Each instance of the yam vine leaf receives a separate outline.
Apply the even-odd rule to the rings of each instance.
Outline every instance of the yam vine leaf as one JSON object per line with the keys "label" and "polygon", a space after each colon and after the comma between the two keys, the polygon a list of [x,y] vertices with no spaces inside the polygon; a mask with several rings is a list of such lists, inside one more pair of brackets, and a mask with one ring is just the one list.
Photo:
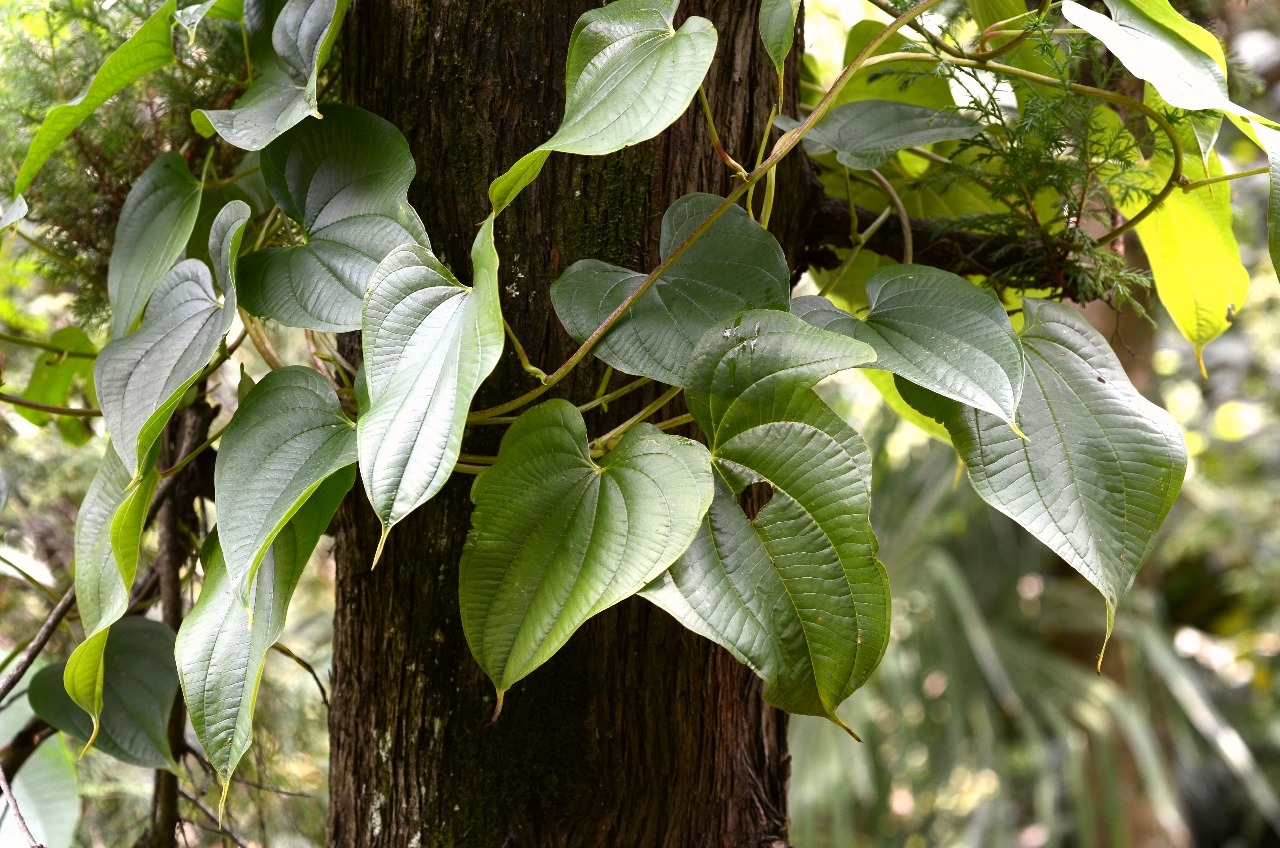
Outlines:
{"label": "yam vine leaf", "polygon": [[302,231],[301,243],[270,248],[245,255],[240,266],[240,301],[250,313],[291,326],[330,332],[343,332],[360,329],[363,295],[376,267],[393,249],[412,242],[429,249],[431,245],[416,213],[408,204],[407,191],[416,169],[406,139],[389,123],[371,113],[352,107],[325,105],[323,120],[308,120],[269,145],[261,154],[262,174],[277,205]]}
{"label": "yam vine leaf", "polygon": [[1105,339],[1076,311],[1064,305],[1027,298],[1024,302],[1025,325],[1021,333],[1027,375],[1017,417],[1026,438],[1022,439],[996,417],[900,382],[904,398],[946,425],[976,491],[988,503],[1020,524],[1089,580],[1106,600],[1109,637],[1116,605],[1130,587],[1140,566],[1155,544],[1155,535],[1177,496],[1186,467],[1186,447],[1179,427],[1170,415],[1138,394]]}
{"label": "yam vine leaf", "polygon": [[[810,156],[834,152],[839,163],[853,170],[867,170],[880,167],[905,148],[971,138],[984,131],[982,124],[953,113],[894,101],[870,99],[843,104],[835,108],[804,137],[803,145]],[[789,131],[798,126],[800,122],[782,115],[774,121],[781,129]]]}
{"label": "yam vine leaf", "polygon": [[587,619],[636,593],[669,566],[691,543],[712,498],[712,473],[706,449],[696,442],[643,425],[632,428],[615,448],[596,462],[590,455],[586,428],[579,410],[565,400],[550,400],[523,413],[503,438],[496,463],[477,478],[471,494],[476,507],[461,561],[459,592],[464,632],[474,655],[500,695],[551,657]]}
{"label": "yam vine leaf", "polygon": [[875,270],[867,281],[866,292],[870,308],[864,320],[858,320],[821,297],[801,297],[792,301],[792,312],[812,325],[860,340],[876,350],[875,367],[898,375],[939,394],[1013,422],[1023,387],[1023,357],[1020,344],[1003,307],[994,295],[953,274],[924,266],[895,265]]}
{"label": "yam vine leaf", "polygon": [[[685,385],[687,369],[695,346],[708,329],[745,310],[757,308],[787,309],[790,273],[778,241],[739,207],[733,206],[711,226],[616,323],[592,350],[597,357],[621,372],[646,376],[674,385]],[[552,299],[557,313],[566,330],[581,343],[646,279],[646,275],[590,259],[574,263],[552,286]],[[714,195],[697,193],[679,198],[663,217],[659,250],[665,258],[677,248],[724,199]]]}
{"label": "yam vine leaf", "polygon": [[800,0],[762,0],[758,21],[762,41],[776,69],[781,73],[795,41],[796,27],[800,6]]}
{"label": "yam vine leaf", "polygon": [[566,69],[567,100],[563,121],[553,137],[520,160],[493,183],[489,191],[495,214],[501,212],[539,173],[552,151],[586,155],[604,155],[649,139],[664,131],[687,109],[709,69],[716,50],[717,34],[710,20],[691,15],[677,31],[673,22],[680,0],[617,0],[583,14],[577,21],[570,41]]}
{"label": "yam vine leaf", "polygon": [[104,667],[103,653],[107,645],[109,628],[124,615],[137,570],[144,523],[158,480],[153,454],[145,464],[147,471],[136,482],[132,471],[124,466],[112,445],[108,443],[101,463],[80,507],[74,540],[76,597],[85,639],[71,654],[65,667],[63,680],[67,693],[78,706],[90,715],[96,733],[103,708]]}
{"label": "yam vine leaf", "polygon": [[[707,435],[718,480],[717,497],[691,548],[643,594],[687,626],[724,646],[764,678],[770,702],[789,711],[824,716],[841,725],[835,708],[867,680],[888,645],[890,602],[888,582],[869,519],[870,456],[860,436],[816,396],[812,387],[826,375],[874,361],[873,349],[858,341],[811,327],[790,314],[756,310],[706,334],[695,355],[686,395],[690,410]],[[754,483],[768,483],[773,495],[754,520],[748,520],[732,496]]]}
{"label": "yam vine leaf", "polygon": [[497,284],[498,258],[493,239],[491,215],[477,236],[472,253],[474,289],[461,285],[430,251],[416,244],[394,250],[376,269],[365,298],[363,322],[364,367],[369,403],[358,419],[358,436],[361,472],[369,499],[386,531],[436,493],[450,477],[459,453],[467,413],[476,390],[497,364],[503,348],[504,334]]}
{"label": "yam vine leaf", "polygon": [[350,465],[327,478],[306,501],[273,541],[253,580],[248,609],[243,604],[228,573],[216,530],[206,539],[201,555],[205,576],[199,599],[185,618],[176,640],[175,654],[185,700],[195,734],[223,784],[223,801],[236,766],[251,743],[254,708],[267,652],[283,633],[288,605],[307,562],[341,502],[354,483],[356,469]]}
{"label": "yam vine leaf", "polygon": [[246,205],[238,201],[226,205],[211,228],[210,253],[214,258],[219,284],[226,296],[220,305],[208,267],[197,260],[183,260],[165,276],[151,300],[138,331],[108,344],[95,361],[95,381],[106,425],[126,469],[137,475],[139,458],[147,455],[185,393],[199,378],[228,332],[237,312],[233,268],[250,212]]}
{"label": "yam vine leaf", "polygon": [[176,8],[176,0],[166,0],[142,25],[137,31],[105,60],[83,94],[66,103],[54,107],[47,113],[29,147],[16,179],[15,194],[19,195],[26,191],[44,164],[63,140],[100,106],[113,96],[148,73],[172,63],[174,59],[170,22]]}
{"label": "yam vine leaf", "polygon": [[[174,634],[166,625],[137,616],[127,616],[114,625],[102,659],[104,685],[102,710],[94,744],[97,749],[123,762],[147,768],[178,771],[167,737],[169,715],[179,686],[173,656]],[[45,667],[32,678],[27,697],[34,712],[52,726],[85,742],[95,737],[95,724],[69,696],[63,686],[64,663]]]}
{"label": "yam vine leaf", "polygon": [[182,156],[175,151],[161,155],[147,168],[134,184],[121,211],[108,268],[108,291],[111,308],[110,333],[112,338],[121,338],[131,329],[164,276],[181,257],[197,218],[203,186],[191,174]]}
{"label": "yam vine leaf", "polygon": [[336,393],[319,373],[307,367],[291,366],[270,372],[247,393],[222,438],[215,466],[215,490],[219,511],[219,536],[228,575],[238,591],[243,606],[250,606],[254,577],[276,537],[324,481],[356,461],[356,426],[344,416]]}
{"label": "yam vine leaf", "polygon": [[247,150],[260,150],[312,114],[319,117],[317,88],[318,76],[338,34],[350,0],[288,0],[276,19],[272,31],[272,51],[259,51],[254,57],[256,75],[253,83],[229,110],[198,110],[192,114],[193,125],[206,138],[216,133],[235,147]]}

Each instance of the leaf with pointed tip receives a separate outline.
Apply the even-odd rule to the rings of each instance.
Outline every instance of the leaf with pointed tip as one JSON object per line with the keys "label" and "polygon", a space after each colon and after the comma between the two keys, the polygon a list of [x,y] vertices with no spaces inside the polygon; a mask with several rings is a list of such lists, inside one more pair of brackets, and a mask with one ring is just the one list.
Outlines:
{"label": "leaf with pointed tip", "polygon": [[801,297],[792,301],[792,312],[815,326],[860,340],[876,350],[875,367],[899,375],[920,386],[1012,422],[1021,396],[1024,374],[1021,346],[1003,307],[993,293],[979,288],[958,276],[922,265],[895,265],[876,270],[869,279],[866,288],[870,311],[861,321],[821,297]]}
{"label": "leaf with pointed tip", "polygon": [[243,605],[249,605],[254,576],[275,538],[324,481],[356,460],[356,427],[344,416],[337,394],[318,372],[305,367],[292,366],[270,372],[247,394],[224,433],[215,466],[215,491],[219,508],[219,533],[228,573],[239,592]]}
{"label": "leaf with pointed tip", "polygon": [[236,147],[247,150],[260,150],[310,115],[318,115],[317,80],[339,31],[350,0],[288,0],[275,22],[272,32],[273,50],[255,57],[255,80],[230,110],[198,110],[192,114],[193,125],[206,138],[216,133]]}
{"label": "leaf with pointed tip", "polygon": [[[803,143],[810,156],[834,152],[839,163],[853,170],[868,170],[882,166],[905,148],[972,138],[984,131],[983,125],[954,113],[886,100],[862,100],[837,106],[805,136]],[[776,125],[787,132],[800,124],[786,115],[775,119]]]}
{"label": "leaf with pointed tip", "polygon": [[794,44],[800,5],[800,0],[762,0],[758,22],[762,41],[776,69],[781,73],[786,59]]}
{"label": "leaf with pointed tip", "polygon": [[489,216],[473,247],[474,289],[460,284],[429,250],[412,244],[392,252],[377,268],[365,299],[363,330],[364,366],[370,403],[358,421],[360,465],[366,491],[385,531],[434,495],[449,478],[459,454],[466,417],[474,394],[496,365],[503,349],[504,333],[497,286],[497,258]]}
{"label": "leaf with pointed tip", "polygon": [[86,742],[92,738],[97,749],[123,762],[148,768],[177,771],[167,737],[169,716],[178,688],[178,680],[173,657],[174,634],[166,625],[137,616],[128,616],[114,625],[102,659],[104,685],[102,710],[97,730],[94,724],[68,695],[63,686],[64,664],[48,666],[33,677],[27,697],[36,714],[57,729]]}
{"label": "leaf with pointed tip", "polygon": [[585,155],[604,155],[655,137],[682,115],[696,94],[714,58],[718,34],[707,19],[691,15],[677,31],[673,22],[680,0],[617,0],[603,7],[586,12],[578,19],[571,37],[566,66],[567,105],[561,125],[553,137],[520,160],[489,188],[495,214],[501,212],[538,174],[551,151]]}
{"label": "leaf with pointed tip", "polygon": [[[709,330],[695,355],[687,397],[691,411],[709,437],[713,462],[720,478],[716,499],[694,543],[663,577],[643,593],[686,625],[724,646],[766,680],[769,701],[789,711],[824,716],[838,723],[835,708],[868,679],[887,648],[890,606],[887,576],[876,556],[878,546],[869,521],[870,456],[859,435],[822,402],[811,388],[824,376],[869,362],[875,354],[861,342],[814,328],[786,313],[755,311],[735,319],[724,331]],[[753,521],[747,519],[732,494],[760,481],[772,487],[772,497]]]}
{"label": "leaf with pointed tip", "polygon": [[219,305],[208,268],[201,262],[187,259],[175,266],[159,285],[136,332],[108,344],[96,359],[95,380],[106,425],[125,467],[136,474],[138,459],[149,453],[187,389],[196,382],[231,327],[236,308],[232,267],[249,215],[248,207],[238,201],[224,208],[211,231],[211,247],[226,302]]}
{"label": "leaf with pointed tip", "polygon": [[[53,333],[49,342],[62,349],[90,356],[71,356],[53,352],[42,352],[37,359],[22,397],[33,402],[62,407],[70,406],[70,399],[78,387],[84,387],[90,405],[96,404],[93,383],[95,345],[79,327],[65,327]],[[93,437],[93,431],[86,419],[72,419],[62,416],[52,416],[40,410],[16,406],[15,411],[33,424],[43,426],[56,419],[63,438],[71,444],[82,445]]]}
{"label": "leaf with pointed tip", "polygon": [[355,466],[348,466],[329,477],[306,501],[273,542],[254,579],[249,608],[244,608],[228,575],[215,530],[206,541],[201,555],[205,576],[199,599],[184,619],[176,641],[175,654],[187,708],[194,731],[226,790],[236,766],[251,743],[254,708],[267,652],[282,635],[290,599],[316,545],[355,479]]}
{"label": "leaf with pointed tip", "polygon": [[586,429],[580,412],[565,400],[551,400],[523,413],[504,436],[496,463],[477,478],[471,494],[476,507],[460,565],[460,601],[464,631],[474,656],[501,694],[552,656],[587,619],[636,593],[671,564],[691,543],[712,498],[712,473],[705,447],[644,424],[631,429],[617,446],[597,462],[590,457]]}
{"label": "leaf with pointed tip", "polygon": [[240,300],[250,313],[289,325],[327,332],[342,332],[360,329],[363,295],[378,264],[395,248],[412,242],[431,248],[420,220],[407,202],[407,191],[416,169],[406,139],[392,125],[371,113],[350,107],[326,105],[323,120],[309,120],[270,144],[261,155],[263,177],[276,204],[304,231],[302,244],[271,248],[246,255],[240,263]]}
{"label": "leaf with pointed tip", "polygon": [[108,290],[111,307],[110,333],[112,338],[121,338],[131,329],[161,280],[181,256],[198,216],[202,187],[191,174],[182,156],[175,151],[159,156],[135,182],[122,208],[108,269]]}
{"label": "leaf with pointed tip", "polygon": [[1268,246],[1273,267],[1280,274],[1280,131],[1260,124],[1252,124],[1253,128],[1259,141],[1267,152],[1269,167],[1269,194],[1267,218]]}
{"label": "leaf with pointed tip", "polygon": [[[621,372],[646,376],[673,385],[683,385],[693,350],[708,328],[719,325],[736,313],[755,308],[787,309],[789,293],[789,273],[783,252],[775,238],[740,207],[733,206],[698,239],[613,326],[591,352]],[[642,283],[647,276],[590,259],[573,264],[552,286],[552,298],[556,311],[568,333],[581,343]],[[664,258],[678,248],[724,199],[710,194],[689,194],[677,200],[663,217],[660,250]]]}
{"label": "leaf with pointed tip", "polygon": [[242,22],[244,18],[244,0],[204,0],[204,2],[195,3],[176,10],[173,16],[175,22],[188,31],[188,46],[194,46],[199,24],[206,18],[236,22]]}
{"label": "leaf with pointed tip", "polygon": [[1191,110],[1215,110],[1244,115],[1253,114],[1230,101],[1227,88],[1226,67],[1221,46],[1215,36],[1184,18],[1165,0],[1104,0],[1111,13],[1110,18],[1070,0],[1064,0],[1062,11],[1064,17],[1096,38],[1134,75],[1152,84],[1167,103],[1177,108]]}
{"label": "leaf with pointed tip", "polygon": [[103,708],[103,651],[107,643],[108,628],[125,613],[136,573],[144,523],[159,477],[153,466],[154,455],[146,465],[148,470],[135,484],[132,471],[125,468],[112,445],[108,442],[102,461],[81,505],[77,520],[74,545],[77,604],[86,638],[70,655],[64,673],[64,686],[72,699],[97,722]]}
{"label": "leaf with pointed tip", "polygon": [[1141,564],[1154,545],[1156,533],[1178,494],[1186,467],[1186,449],[1180,428],[1170,415],[1138,394],[1105,339],[1076,311],[1064,305],[1027,298],[1024,302],[1025,326],[1020,334],[1028,373],[1017,416],[1026,441],[995,417],[900,383],[905,399],[946,426],[977,493],[988,503],[1020,524],[1090,581],[1102,594],[1108,606],[1108,635],[1115,606],[1130,587]]}
{"label": "leaf with pointed tip", "polygon": [[176,8],[176,0],[166,0],[142,25],[137,31],[105,60],[83,94],[69,102],[50,108],[29,147],[16,179],[15,194],[20,194],[28,188],[41,168],[60,143],[102,104],[126,87],[151,71],[170,64],[174,59],[170,20]]}
{"label": "leaf with pointed tip", "polygon": [[28,212],[28,207],[26,201],[21,195],[17,195],[5,205],[0,207],[0,234],[10,227],[25,218]]}

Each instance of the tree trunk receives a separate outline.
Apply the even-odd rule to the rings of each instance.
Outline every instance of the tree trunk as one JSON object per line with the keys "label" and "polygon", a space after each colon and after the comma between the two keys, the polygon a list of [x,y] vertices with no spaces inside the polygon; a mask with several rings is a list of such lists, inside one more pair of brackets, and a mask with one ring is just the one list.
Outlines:
{"label": "tree trunk", "polygon": [[[458,618],[457,565],[470,522],[470,478],[459,475],[433,500],[394,530],[377,570],[369,570],[379,530],[358,486],[340,513],[335,626],[329,843],[334,846],[581,846],[699,848],[766,845],[785,840],[788,765],[785,716],[764,703],[761,685],[749,670],[643,601],[631,600],[588,623],[555,658],[509,691],[501,718],[491,725],[494,690],[470,655]],[[598,0],[356,0],[346,27],[342,72],[347,100],[388,118],[406,134],[420,169],[409,198],[422,216],[437,253],[463,280],[470,279],[469,250],[478,226],[488,213],[487,183],[553,133],[563,112],[565,56],[573,23]],[[656,265],[658,229],[663,210],[687,191],[729,191],[732,174],[715,156],[697,105],[667,135],[607,158],[553,156],[541,176],[498,221],[504,313],[536,364],[550,372],[577,347],[560,328],[549,304],[548,285],[573,261],[591,257],[642,270]],[[756,33],[757,3],[686,0],[680,13],[710,17],[721,33],[716,61],[706,84],[724,143],[739,161],[753,161],[777,81]],[[781,174],[774,229],[793,258],[805,181],[790,167]],[[509,350],[478,398],[483,407],[512,397],[535,385]],[[604,369],[588,361],[556,393],[584,400],[594,394]],[[640,407],[642,391],[587,419],[596,435]],[[494,454],[501,428],[485,427],[468,434],[465,451]],[[358,340],[349,335],[342,344],[358,357]]]}

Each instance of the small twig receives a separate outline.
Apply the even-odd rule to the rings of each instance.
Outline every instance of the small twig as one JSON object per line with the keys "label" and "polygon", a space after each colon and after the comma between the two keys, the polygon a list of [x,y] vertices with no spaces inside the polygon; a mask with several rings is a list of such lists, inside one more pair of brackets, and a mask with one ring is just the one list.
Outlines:
{"label": "small twig", "polygon": [[729,167],[733,170],[738,177],[745,180],[747,176],[747,172],[724,148],[715,125],[714,120],[706,94],[704,86],[700,86],[698,93],[701,106],[706,120],[713,145],[718,157]]}
{"label": "small twig", "polygon": [[43,340],[32,339],[13,334],[0,332],[0,341],[55,353],[68,357],[79,358],[95,359],[97,354],[93,352],[71,350]]}
{"label": "small twig", "polygon": [[195,460],[201,453],[213,445],[223,434],[229,425],[226,425],[211,435],[201,444],[182,457],[175,465],[159,472],[159,477],[163,479],[176,475],[191,462]]}
{"label": "small twig", "polygon": [[901,198],[888,180],[876,169],[870,169],[869,173],[889,199],[897,213],[902,228],[903,248],[903,264],[913,264],[913,237],[910,217]]}
{"label": "small twig", "polygon": [[691,413],[685,413],[685,414],[660,422],[655,425],[660,430],[668,430],[694,422],[695,420]]}
{"label": "small twig", "polygon": [[0,392],[0,402],[5,402],[17,406],[44,412],[48,414],[76,417],[94,417],[103,415],[99,408],[81,408],[56,406],[28,400],[24,398]]}
{"label": "small twig", "polygon": [[511,343],[524,371],[532,376],[542,384],[547,380],[547,374],[543,370],[532,364],[522,344],[511,326],[504,317],[503,322],[504,330]]}
{"label": "small twig", "polygon": [[309,673],[318,688],[323,705],[328,710],[330,706],[326,690],[315,669],[310,663],[299,656],[286,646],[278,642],[271,647],[272,649],[292,660]]}
{"label": "small twig", "polygon": [[1265,175],[1270,172],[1270,166],[1262,166],[1241,172],[1221,175],[1193,181],[1185,179],[1180,183],[1180,187],[1187,193],[1195,189],[1214,184],[1252,176]]}
{"label": "small twig", "polygon": [[13,813],[19,829],[26,838],[30,848],[43,848],[30,831],[21,813],[3,769],[0,769],[0,790]]}
{"label": "small twig", "polygon": [[197,797],[183,787],[178,786],[178,794],[193,805],[215,825],[213,831],[230,839],[240,848],[253,848],[249,843],[221,822],[216,813],[207,806]]}
{"label": "small twig", "polygon": [[284,363],[276,352],[266,333],[262,322],[255,317],[248,314],[241,306],[238,313],[253,345],[270,369],[276,370],[284,367]]}
{"label": "small twig", "polygon": [[660,410],[681,393],[682,389],[678,387],[671,387],[652,402],[624,422],[600,437],[592,441],[590,445],[590,451],[593,456],[601,454],[608,450],[628,432],[632,427]]}
{"label": "small twig", "polygon": [[33,663],[67,613],[75,599],[75,590],[72,586],[63,596],[46,618],[28,646],[18,659],[15,665],[0,682],[0,701],[10,693]]}

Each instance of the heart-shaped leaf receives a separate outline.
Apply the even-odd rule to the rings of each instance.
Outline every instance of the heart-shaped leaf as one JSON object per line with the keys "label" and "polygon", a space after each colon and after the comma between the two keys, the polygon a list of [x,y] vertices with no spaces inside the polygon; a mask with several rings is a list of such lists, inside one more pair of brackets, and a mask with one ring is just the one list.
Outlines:
{"label": "heart-shaped leaf", "polygon": [[1155,543],[1156,533],[1178,494],[1186,467],[1186,450],[1181,431],[1170,415],[1138,394],[1105,339],[1077,311],[1055,302],[1024,300],[1025,325],[1021,334],[1028,376],[1017,414],[1025,441],[995,417],[900,383],[904,398],[946,425],[976,491],[986,501],[1024,527],[1096,586],[1107,602],[1109,635],[1115,606],[1131,586],[1137,571]]}
{"label": "heart-shaped leaf", "polygon": [[1167,103],[1175,107],[1194,111],[1208,109],[1245,114],[1250,112],[1230,102],[1227,91],[1226,68],[1221,46],[1215,36],[1187,20],[1165,0],[1104,0],[1113,17],[1107,17],[1070,0],[1064,0],[1062,10],[1064,17],[1096,38],[1135,76],[1152,84]]}
{"label": "heart-shaped leaf", "polygon": [[114,625],[102,659],[104,684],[103,703],[98,729],[63,689],[64,663],[45,667],[32,680],[27,697],[35,713],[55,728],[86,742],[94,737],[97,749],[123,762],[148,768],[177,770],[167,738],[169,716],[179,686],[173,656],[174,634],[165,624],[130,615]]}
{"label": "heart-shaped leaf", "polygon": [[91,716],[96,727],[103,708],[103,652],[107,644],[108,628],[125,613],[136,573],[145,518],[158,481],[153,455],[144,464],[148,470],[135,483],[133,472],[124,466],[112,445],[108,443],[101,463],[80,507],[75,532],[75,582],[78,608],[86,638],[71,654],[64,670],[64,685],[72,700]]}
{"label": "heart-shaped leaf", "polygon": [[471,495],[476,507],[461,562],[459,591],[463,625],[471,650],[501,694],[552,656],[585,621],[637,592],[679,557],[694,537],[712,498],[712,472],[705,447],[644,424],[630,430],[615,448],[596,463],[589,454],[586,427],[578,410],[565,400],[552,400],[522,414],[504,437],[496,463],[477,478]]}
{"label": "heart-shaped leaf", "polygon": [[799,14],[800,0],[762,0],[758,21],[761,38],[770,57],[780,74],[795,41],[797,19]]}
{"label": "heart-shaped leaf", "polygon": [[[758,310],[739,317],[723,331],[711,330],[698,347],[686,393],[691,411],[711,440],[712,459],[721,479],[715,502],[690,550],[660,580],[646,589],[645,595],[694,630],[726,647],[765,679],[769,701],[789,711],[824,716],[843,725],[834,713],[838,705],[867,680],[887,648],[890,606],[887,576],[876,556],[878,546],[869,521],[870,456],[859,435],[816,396],[811,386],[830,373],[868,363],[875,354],[861,342],[813,328],[792,315]],[[748,485],[763,482],[772,488],[772,497],[751,522],[732,497]]]}
{"label": "heart-shaped leaf", "polygon": [[108,290],[111,307],[110,331],[112,338],[121,338],[131,329],[161,280],[182,254],[198,215],[201,196],[201,184],[191,174],[182,156],[175,151],[159,157],[148,167],[133,185],[122,209],[108,266]]}
{"label": "heart-shaped leaf", "polygon": [[216,133],[236,147],[247,150],[260,150],[310,115],[318,116],[317,79],[338,34],[350,0],[288,0],[276,20],[272,32],[272,50],[259,52],[254,58],[256,76],[252,85],[229,110],[197,110],[192,116],[194,127],[206,137]]}
{"label": "heart-shaped leaf", "polygon": [[45,162],[62,141],[104,102],[123,89],[151,71],[170,64],[174,59],[170,20],[176,8],[176,0],[166,0],[142,25],[136,32],[105,60],[83,94],[67,103],[53,107],[46,115],[29,147],[16,179],[15,194],[25,192]]}
{"label": "heart-shaped leaf", "polygon": [[438,492],[452,472],[458,456],[469,405],[481,382],[491,373],[502,353],[504,334],[497,285],[497,254],[492,240],[492,215],[477,236],[472,256],[476,288],[465,287],[426,249],[413,244],[392,252],[375,271],[365,302],[363,328],[364,366],[370,405],[358,420],[360,463],[365,489],[385,531]]}
{"label": "heart-shaped leaf", "polygon": [[[835,107],[820,123],[807,133],[803,141],[806,151],[812,155],[835,152],[838,163],[855,170],[867,170],[880,167],[905,148],[971,138],[984,131],[983,125],[954,113],[886,100],[861,100]],[[794,129],[800,122],[782,115],[774,123],[784,130]]]}
{"label": "heart-shaped leaf", "polygon": [[219,534],[228,573],[245,606],[249,606],[254,576],[275,538],[324,481],[356,460],[356,426],[345,417],[335,391],[318,372],[305,367],[292,366],[270,372],[247,394],[222,437],[215,467],[215,490],[219,511]]}
{"label": "heart-shaped leaf", "polygon": [[341,332],[360,329],[363,295],[377,265],[394,249],[409,242],[431,248],[421,222],[407,202],[407,191],[416,169],[406,139],[391,124],[366,111],[344,106],[325,106],[323,120],[309,120],[269,145],[261,154],[263,176],[276,203],[303,230],[303,243],[255,252],[243,257],[240,268],[240,301],[250,313],[289,325],[323,331]]}
{"label": "heart-shaped leaf", "polygon": [[205,576],[199,599],[184,619],[177,638],[175,654],[189,716],[197,738],[222,781],[224,797],[233,772],[251,742],[254,707],[268,649],[281,637],[291,596],[310,557],[355,477],[355,466],[348,466],[329,477],[307,500],[272,543],[254,579],[248,610],[242,605],[227,572],[216,530],[206,541],[201,557]]}
{"label": "heart-shaped leaf", "polygon": [[814,326],[846,335],[864,342],[876,351],[875,367],[896,374],[933,391],[1012,422],[1021,396],[1024,375],[1021,346],[1003,307],[991,292],[981,289],[958,276],[925,266],[895,265],[875,270],[868,280],[866,289],[870,310],[862,322],[820,297],[802,297],[792,301],[792,312]]}
{"label": "heart-shaped leaf", "polygon": [[688,108],[714,58],[718,34],[707,19],[691,15],[677,31],[673,22],[680,0],[617,0],[583,14],[577,21],[570,42],[566,70],[567,99],[564,120],[554,136],[518,162],[490,187],[490,197],[496,215],[525,187],[536,178],[551,151],[601,156],[655,137],[674,122]]}
{"label": "heart-shaped leaf", "polygon": [[233,266],[249,215],[248,206],[237,201],[227,205],[212,226],[210,247],[226,302],[219,305],[207,265],[188,259],[173,268],[160,283],[137,332],[108,344],[96,359],[95,379],[106,425],[126,469],[137,474],[138,459],[150,451],[187,389],[197,380],[231,327],[236,309]]}
{"label": "heart-shaped leaf", "polygon": [[[672,385],[683,385],[694,348],[708,328],[719,325],[736,313],[755,308],[787,309],[789,293],[789,270],[777,240],[736,205],[715,222],[619,320],[592,350],[598,358],[625,373],[647,376]],[[646,279],[645,275],[593,260],[575,262],[551,287],[554,306],[567,331],[581,343]],[[664,258],[677,249],[724,199],[710,194],[690,194],[676,201],[664,216],[659,247]]]}

